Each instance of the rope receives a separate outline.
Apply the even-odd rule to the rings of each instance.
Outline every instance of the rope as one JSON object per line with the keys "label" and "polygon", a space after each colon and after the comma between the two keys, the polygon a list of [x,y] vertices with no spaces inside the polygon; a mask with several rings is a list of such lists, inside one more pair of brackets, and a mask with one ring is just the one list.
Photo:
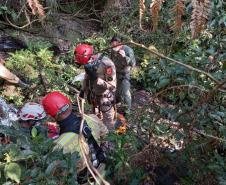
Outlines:
{"label": "rope", "polygon": [[85,118],[85,116],[89,116],[84,113],[84,106],[85,100],[81,98],[77,95],[77,101],[79,109],[79,111],[82,117],[80,129],[79,136],[79,145],[84,159],[87,167],[89,171],[95,180],[99,185],[103,184],[106,185],[110,185],[110,183],[105,180],[97,170],[92,165],[89,159],[89,157],[85,152],[84,144],[82,144],[86,141],[84,141],[84,137],[82,133],[82,129],[84,124]]}

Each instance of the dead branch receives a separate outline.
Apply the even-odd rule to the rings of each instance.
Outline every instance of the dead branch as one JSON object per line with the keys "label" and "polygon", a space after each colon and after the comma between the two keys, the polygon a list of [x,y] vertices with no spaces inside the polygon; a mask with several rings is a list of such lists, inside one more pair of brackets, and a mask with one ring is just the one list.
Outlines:
{"label": "dead branch", "polygon": [[12,23],[9,19],[7,15],[5,17],[8,24],[13,27],[18,29],[22,29],[29,26],[30,25],[35,22],[39,21],[39,19],[36,19],[30,22],[29,22],[26,24],[22,26],[18,26]]}
{"label": "dead branch", "polygon": [[171,28],[172,30],[177,31],[181,30],[183,23],[182,16],[185,15],[185,0],[176,0],[175,3],[175,4],[171,10],[171,12],[175,14],[175,21],[172,27]]}
{"label": "dead branch", "polygon": [[226,139],[221,138],[208,134],[204,133],[204,132],[199,130],[195,128],[193,128],[193,131],[198,134],[202,135],[202,136],[214,139],[222,142],[226,142]]}
{"label": "dead branch", "polygon": [[139,0],[139,26],[142,31],[143,29],[143,27],[142,22],[145,10],[145,0]]}
{"label": "dead branch", "polygon": [[193,40],[195,38],[196,38],[198,34],[202,31],[207,22],[209,18],[209,15],[211,11],[211,1],[209,0],[201,0],[203,1],[196,0],[192,0],[192,5],[193,9],[191,17],[190,27]]}
{"label": "dead branch", "polygon": [[72,86],[67,84],[67,86],[69,89],[70,90],[73,92],[76,92],[74,93],[78,94],[81,92],[79,90]]}
{"label": "dead branch", "polygon": [[152,24],[153,28],[152,26],[152,30],[154,33],[157,29],[158,25],[159,14],[161,9],[162,3],[165,1],[163,0],[153,0],[150,4],[150,10],[151,14]]}
{"label": "dead branch", "polygon": [[[217,137],[210,134],[206,134],[206,133],[196,128],[192,128],[191,132],[192,131],[194,133],[196,133],[205,137],[214,139],[222,142],[226,142],[226,139]],[[179,132],[184,136],[185,136],[183,132],[180,131],[182,130],[179,130],[181,127],[179,123],[178,122],[166,121],[161,121],[161,124],[165,124],[169,126],[170,128],[176,130],[174,131]]]}

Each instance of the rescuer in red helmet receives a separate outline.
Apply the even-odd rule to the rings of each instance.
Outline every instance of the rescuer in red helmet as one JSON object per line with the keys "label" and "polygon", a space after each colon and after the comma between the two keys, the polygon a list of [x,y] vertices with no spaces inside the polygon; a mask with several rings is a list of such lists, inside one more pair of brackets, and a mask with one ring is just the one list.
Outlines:
{"label": "rescuer in red helmet", "polygon": [[98,111],[100,117],[103,117],[103,122],[107,127],[109,131],[114,131],[115,115],[115,111],[114,107],[115,101],[116,81],[116,72],[114,63],[107,57],[102,54],[94,54],[94,50],[92,45],[86,44],[79,44],[75,47],[74,54],[74,58],[75,62],[79,65],[84,65],[86,73],[85,78],[82,89],[80,93],[80,98],[84,98],[86,94],[89,103],[93,105],[94,109]]}
{"label": "rescuer in red helmet", "polygon": [[[72,111],[72,106],[71,102],[66,96],[61,93],[57,91],[56,91],[49,93],[44,97],[42,101],[42,105],[44,109],[47,114],[54,118],[59,127],[60,131],[60,135],[71,132],[78,134],[80,130],[81,118],[76,116]],[[94,165],[94,167],[98,167],[100,163],[105,161],[105,155],[103,151],[96,141],[92,134],[93,133],[85,121],[84,123],[82,131],[82,132],[87,141],[91,154],[92,157],[93,155],[92,161]]]}

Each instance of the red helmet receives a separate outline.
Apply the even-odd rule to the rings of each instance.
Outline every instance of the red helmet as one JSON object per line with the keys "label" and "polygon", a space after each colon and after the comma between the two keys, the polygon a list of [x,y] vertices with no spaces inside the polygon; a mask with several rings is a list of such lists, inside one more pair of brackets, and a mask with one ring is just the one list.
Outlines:
{"label": "red helmet", "polygon": [[76,62],[81,65],[83,65],[87,64],[93,54],[93,46],[86,44],[78,44],[75,48],[74,52],[74,56],[75,62]]}
{"label": "red helmet", "polygon": [[42,101],[42,105],[47,114],[48,114],[53,117],[54,117],[66,111],[70,108],[71,103],[69,99],[64,95],[61,93],[57,91],[55,91],[48,94],[44,97]]}

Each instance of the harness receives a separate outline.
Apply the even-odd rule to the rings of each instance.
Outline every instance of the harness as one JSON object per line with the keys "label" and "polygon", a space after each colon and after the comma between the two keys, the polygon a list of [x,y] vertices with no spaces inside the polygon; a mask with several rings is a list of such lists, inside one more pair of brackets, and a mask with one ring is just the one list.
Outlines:
{"label": "harness", "polygon": [[[92,134],[92,132],[90,128],[86,122],[85,121],[83,126],[82,133],[85,138],[86,138],[91,154],[91,160],[94,166],[94,167],[98,167],[101,162],[105,162],[105,156],[103,151],[101,147],[100,147]],[[60,135],[67,132],[72,132],[78,134],[79,134],[81,123],[81,117],[77,117],[74,113],[71,113],[68,117],[63,120],[58,122],[58,123],[60,127]]]}
{"label": "harness", "polygon": [[109,100],[105,102],[102,102],[100,106],[98,107],[100,111],[104,112],[103,113],[107,112],[116,104],[115,101],[115,95],[114,95],[115,93],[109,90],[110,91],[106,94],[100,95],[96,95],[97,99],[98,97],[101,98],[106,98]]}

